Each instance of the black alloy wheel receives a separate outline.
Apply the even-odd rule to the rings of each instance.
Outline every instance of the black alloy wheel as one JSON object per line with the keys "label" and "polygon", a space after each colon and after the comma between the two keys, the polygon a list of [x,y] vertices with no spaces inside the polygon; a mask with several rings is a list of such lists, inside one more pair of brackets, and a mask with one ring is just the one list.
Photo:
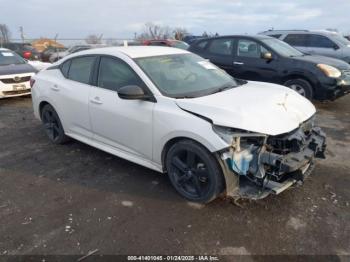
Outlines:
{"label": "black alloy wheel", "polygon": [[203,147],[195,142],[188,140],[184,140],[177,143],[171,147],[167,155],[166,166],[171,183],[180,194],[191,201],[205,203],[209,202],[217,197],[223,190],[223,177],[221,169],[214,156]]}
{"label": "black alloy wheel", "polygon": [[51,141],[56,144],[61,144],[67,142],[68,138],[65,134],[60,120],[57,113],[51,105],[47,104],[42,110],[41,117],[43,125],[44,125],[45,131],[50,140]]}

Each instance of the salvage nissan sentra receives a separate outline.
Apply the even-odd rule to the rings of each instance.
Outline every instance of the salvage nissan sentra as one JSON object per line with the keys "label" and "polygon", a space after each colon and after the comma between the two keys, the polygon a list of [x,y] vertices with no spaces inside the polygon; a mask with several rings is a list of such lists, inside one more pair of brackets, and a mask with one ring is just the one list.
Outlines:
{"label": "salvage nissan sentra", "polygon": [[167,173],[175,189],[184,197],[192,201],[207,203],[224,193],[228,196],[238,198],[260,199],[272,193],[278,194],[295,184],[301,184],[314,168],[314,158],[324,158],[325,146],[325,136],[319,127],[314,126],[315,108],[309,101],[294,91],[285,87],[269,83],[249,82],[235,79],[211,63],[188,51],[165,47],[140,47],[103,48],[81,52],[64,58],[49,68],[38,73],[32,80],[32,95],[35,116],[42,121],[49,139],[56,144],[64,143],[70,137],[115,155],[163,173]]}

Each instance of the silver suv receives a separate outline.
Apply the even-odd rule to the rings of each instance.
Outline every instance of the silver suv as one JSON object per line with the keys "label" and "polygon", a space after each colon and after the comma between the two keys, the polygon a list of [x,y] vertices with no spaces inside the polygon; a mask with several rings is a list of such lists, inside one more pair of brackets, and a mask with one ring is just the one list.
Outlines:
{"label": "silver suv", "polygon": [[287,43],[305,53],[312,54],[327,56],[337,58],[343,60],[348,63],[350,63],[350,41],[344,37],[337,33],[325,30],[321,31],[295,30],[271,30],[260,33],[261,34],[266,35],[277,38]]}

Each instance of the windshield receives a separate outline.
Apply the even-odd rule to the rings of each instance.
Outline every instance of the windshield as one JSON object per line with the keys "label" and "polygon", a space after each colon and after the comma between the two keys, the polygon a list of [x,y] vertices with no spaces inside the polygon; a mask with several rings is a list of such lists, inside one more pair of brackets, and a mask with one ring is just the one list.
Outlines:
{"label": "windshield", "polygon": [[263,42],[272,49],[280,55],[283,56],[288,57],[303,56],[304,54],[291,46],[288,44],[284,42],[274,38],[268,39],[262,39],[261,41]]}
{"label": "windshield", "polygon": [[173,46],[173,47],[182,49],[186,50],[190,47],[189,46],[187,43],[180,41],[175,41],[170,44]]}
{"label": "windshield", "polygon": [[11,51],[0,51],[0,64],[1,66],[5,65],[18,64],[25,64],[25,60],[23,59],[15,53]]}
{"label": "windshield", "polygon": [[170,97],[179,98],[184,98],[197,97],[207,95],[237,86],[236,81],[228,74],[211,63],[196,55],[189,53],[187,54],[180,54],[151,57],[147,57],[135,59],[136,62],[150,78],[160,91],[163,94]]}
{"label": "windshield", "polygon": [[350,41],[348,40],[344,37],[340,35],[336,34],[335,34],[330,37],[336,40],[334,41],[336,41],[342,45],[349,46],[350,46]]}

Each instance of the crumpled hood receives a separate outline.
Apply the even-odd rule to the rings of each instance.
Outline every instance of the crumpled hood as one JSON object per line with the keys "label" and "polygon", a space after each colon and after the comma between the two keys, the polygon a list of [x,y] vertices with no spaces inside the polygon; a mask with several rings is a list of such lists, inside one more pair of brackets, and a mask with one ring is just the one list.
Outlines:
{"label": "crumpled hood", "polygon": [[316,110],[311,102],[294,91],[283,86],[268,83],[256,82],[248,82],[247,84],[222,92],[198,98],[184,99],[177,99],[176,102],[179,107],[187,111],[203,116],[212,120],[215,125],[241,129],[254,132],[270,135],[277,135],[289,132],[299,127],[300,124],[308,119],[315,114]]}

